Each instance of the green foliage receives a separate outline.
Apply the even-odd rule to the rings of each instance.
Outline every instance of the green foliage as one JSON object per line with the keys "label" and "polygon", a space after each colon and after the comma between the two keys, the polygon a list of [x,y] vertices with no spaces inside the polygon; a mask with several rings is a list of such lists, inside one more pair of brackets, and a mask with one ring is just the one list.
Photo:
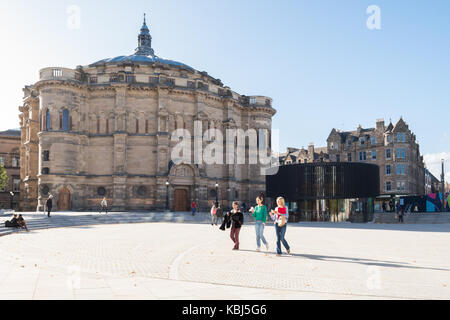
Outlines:
{"label": "green foliage", "polygon": [[0,190],[2,190],[7,186],[8,182],[8,176],[4,167],[0,162]]}

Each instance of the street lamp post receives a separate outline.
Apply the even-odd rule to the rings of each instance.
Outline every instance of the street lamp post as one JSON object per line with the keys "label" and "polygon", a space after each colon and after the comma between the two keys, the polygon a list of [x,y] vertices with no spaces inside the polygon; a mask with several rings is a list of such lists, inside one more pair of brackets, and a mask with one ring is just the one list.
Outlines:
{"label": "street lamp post", "polygon": [[445,210],[444,206],[445,202],[444,198],[445,194],[445,180],[444,163],[444,159],[441,160],[442,166],[441,180],[441,184],[442,202],[442,212],[446,211]]}
{"label": "street lamp post", "polygon": [[10,197],[11,195],[10,200],[10,202],[11,210],[15,209],[13,207],[14,196],[14,192],[12,191],[10,191]]}
{"label": "street lamp post", "polygon": [[218,190],[219,184],[216,182],[215,186],[216,190],[216,203],[215,204],[217,208],[218,205]]}
{"label": "street lamp post", "polygon": [[166,182],[166,211],[169,211],[169,186],[170,184],[168,180]]}

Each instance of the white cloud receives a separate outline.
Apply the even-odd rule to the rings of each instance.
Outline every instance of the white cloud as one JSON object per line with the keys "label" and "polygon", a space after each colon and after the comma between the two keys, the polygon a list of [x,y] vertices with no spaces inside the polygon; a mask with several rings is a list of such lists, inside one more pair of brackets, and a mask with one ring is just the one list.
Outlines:
{"label": "white cloud", "polygon": [[442,168],[441,170],[441,159],[444,159],[445,171],[445,178],[448,183],[450,180],[450,153],[448,152],[442,152],[444,153],[440,153],[428,154],[424,155],[424,161],[428,170],[437,178],[440,180]]}

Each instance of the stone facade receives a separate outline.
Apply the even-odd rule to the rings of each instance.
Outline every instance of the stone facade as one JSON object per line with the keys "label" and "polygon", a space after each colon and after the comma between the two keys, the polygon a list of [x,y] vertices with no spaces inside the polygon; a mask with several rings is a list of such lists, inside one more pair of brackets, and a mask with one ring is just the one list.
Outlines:
{"label": "stone facade", "polygon": [[386,127],[384,120],[377,120],[375,128],[364,129],[360,126],[354,131],[340,131],[333,128],[327,140],[327,147],[316,149],[311,145],[308,150],[303,149],[299,150],[290,148],[280,159],[281,164],[298,163],[306,163],[322,161],[327,162],[365,162],[377,164],[380,168],[380,195],[423,195],[425,191],[425,171],[423,159],[415,136],[403,119],[400,119],[395,126],[391,123]]}
{"label": "stone facade", "polygon": [[[0,133],[0,162],[4,167],[8,176],[8,183],[5,189],[0,191],[0,209],[11,209],[11,203],[14,210],[18,207],[20,194],[20,147],[21,139],[19,130],[8,130]],[[10,192],[13,192],[13,197]]]}
{"label": "stone facade", "polygon": [[[40,80],[32,86],[25,87],[24,105],[20,109],[22,137],[21,153],[22,159],[21,177],[23,181],[22,210],[42,209],[45,201],[51,193],[55,198],[54,204],[61,210],[97,210],[104,195],[114,210],[150,210],[165,209],[167,196],[170,210],[188,211],[191,201],[195,200],[201,208],[206,208],[216,198],[215,191],[217,182],[219,200],[227,207],[233,199],[248,202],[265,189],[265,178],[260,173],[260,165],[194,164],[173,165],[171,154],[176,142],[171,140],[171,133],[178,128],[194,133],[194,121],[202,122],[203,132],[212,127],[224,130],[228,128],[263,129],[271,130],[272,118],[276,111],[272,107],[272,99],[261,96],[250,97],[239,94],[224,86],[221,81],[181,63],[156,57],[151,46],[151,37],[144,21],[135,55],[102,60],[96,63],[74,69],[60,68],[45,68],[40,71]],[[207,147],[207,138],[201,147]]]}

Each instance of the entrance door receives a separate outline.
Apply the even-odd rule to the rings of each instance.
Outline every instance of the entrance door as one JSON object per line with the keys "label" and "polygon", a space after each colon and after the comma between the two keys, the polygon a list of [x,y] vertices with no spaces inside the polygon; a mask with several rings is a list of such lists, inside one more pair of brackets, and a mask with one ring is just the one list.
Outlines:
{"label": "entrance door", "polygon": [[62,189],[59,193],[58,198],[58,210],[61,211],[67,211],[71,210],[70,199],[70,191],[66,189]]}
{"label": "entrance door", "polygon": [[174,194],[175,202],[175,212],[182,212],[189,211],[188,207],[188,203],[187,190],[183,189],[176,189]]}

